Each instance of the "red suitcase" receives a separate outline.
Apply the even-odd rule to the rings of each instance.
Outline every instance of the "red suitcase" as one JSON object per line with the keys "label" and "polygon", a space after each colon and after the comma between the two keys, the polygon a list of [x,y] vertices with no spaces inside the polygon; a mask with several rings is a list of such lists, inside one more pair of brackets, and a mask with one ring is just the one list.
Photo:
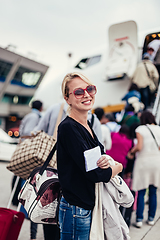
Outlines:
{"label": "red suitcase", "polygon": [[0,208],[0,240],[17,240],[22,224],[24,220],[24,213],[15,211],[10,209],[4,208]]}
{"label": "red suitcase", "polygon": [[[20,212],[7,208],[0,208],[0,240],[17,240],[19,235],[20,230],[25,217],[24,213]],[[16,186],[14,187],[9,202],[7,207],[9,207],[11,201],[14,194],[14,193]],[[14,184],[16,185],[16,183]]]}

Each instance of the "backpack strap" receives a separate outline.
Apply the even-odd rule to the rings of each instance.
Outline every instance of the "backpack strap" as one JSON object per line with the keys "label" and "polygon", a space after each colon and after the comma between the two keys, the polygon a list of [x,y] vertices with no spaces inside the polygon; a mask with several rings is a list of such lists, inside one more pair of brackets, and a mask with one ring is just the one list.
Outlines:
{"label": "backpack strap", "polygon": [[149,78],[151,79],[151,77],[148,70],[146,63],[147,62],[143,62],[146,70]]}

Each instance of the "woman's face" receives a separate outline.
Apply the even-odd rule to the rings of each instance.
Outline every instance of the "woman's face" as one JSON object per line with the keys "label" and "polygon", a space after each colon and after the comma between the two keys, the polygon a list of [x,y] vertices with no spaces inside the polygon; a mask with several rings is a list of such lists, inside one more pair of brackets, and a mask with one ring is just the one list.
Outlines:
{"label": "woman's face", "polygon": [[[75,110],[80,111],[87,111],[91,109],[92,109],[95,99],[95,95],[92,96],[88,94],[88,93],[86,90],[83,97],[79,99],[76,98],[73,92],[75,90],[78,88],[86,89],[86,88],[89,84],[83,81],[81,78],[77,77],[73,79],[73,80],[68,83],[69,91],[69,96],[70,97],[66,98],[67,103],[71,106],[71,111]],[[71,93],[73,94],[70,94]]]}

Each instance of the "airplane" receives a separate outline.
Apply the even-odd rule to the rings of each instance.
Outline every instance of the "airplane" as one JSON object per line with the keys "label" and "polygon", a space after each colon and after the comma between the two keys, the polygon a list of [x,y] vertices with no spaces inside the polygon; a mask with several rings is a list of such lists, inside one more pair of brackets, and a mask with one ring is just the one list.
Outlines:
{"label": "airplane", "polygon": [[95,101],[94,108],[99,107],[103,107],[106,112],[116,112],[121,111],[124,107],[124,103],[121,99],[127,92],[131,82],[131,77],[132,77],[138,63],[142,58],[142,54],[146,51],[148,43],[154,39],[157,35],[160,39],[160,28],[142,32],[138,33],[136,21],[128,21],[121,23],[115,24],[110,26],[108,31],[109,45],[107,50],[106,46],[95,52],[91,55],[83,58],[72,68],[70,68],[55,79],[53,81],[43,85],[43,87],[39,86],[34,95],[33,99],[40,99],[44,104],[44,110],[55,103],[62,101],[61,86],[62,81],[65,75],[70,72],[80,72],[90,79],[94,84],[97,88],[96,100]]}

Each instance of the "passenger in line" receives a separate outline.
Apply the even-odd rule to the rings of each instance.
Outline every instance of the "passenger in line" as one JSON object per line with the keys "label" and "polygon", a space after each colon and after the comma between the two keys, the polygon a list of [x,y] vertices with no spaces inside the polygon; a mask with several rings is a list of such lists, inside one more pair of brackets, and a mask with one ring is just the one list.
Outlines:
{"label": "passenger in line", "polygon": [[[32,131],[33,131],[34,127],[37,126],[38,123],[41,117],[41,112],[43,108],[43,105],[41,101],[36,100],[31,103],[32,107],[32,111],[26,115],[25,116],[22,120],[21,123],[19,130],[20,134],[20,138],[22,136],[30,136]],[[30,236],[31,240],[35,240],[36,239],[37,231],[37,224],[31,221],[30,232]],[[25,181],[26,180],[22,180],[21,178],[22,184],[23,185]]]}
{"label": "passenger in line", "polygon": [[105,151],[110,149],[112,144],[111,138],[111,134],[109,129],[106,125],[106,119],[105,114],[103,108],[96,108],[94,112],[99,120],[101,124],[102,138],[102,143],[104,147],[104,149]]}
{"label": "passenger in line", "polygon": [[112,145],[111,149],[106,151],[106,154],[111,156],[114,160],[122,164],[123,166],[123,170],[120,174],[121,177],[123,177],[124,172],[127,165],[127,161],[126,157],[132,146],[132,141],[133,140],[129,139],[129,127],[126,125],[122,125],[119,131],[120,132],[115,132],[111,133]]}
{"label": "passenger in line", "polygon": [[155,58],[158,51],[160,47],[160,40],[158,36],[148,44],[148,48],[152,48],[154,50],[152,54],[152,60],[153,62]]}
{"label": "passenger in line", "polygon": [[158,84],[159,75],[157,70],[153,63],[151,62],[147,56],[145,56],[142,62],[139,63],[134,73],[132,80],[132,82],[136,84],[140,90],[142,101],[143,102],[145,106],[144,110],[148,108],[149,107],[151,103],[152,93],[157,90]]}
{"label": "passenger in line", "polygon": [[128,155],[131,159],[135,153],[137,153],[133,171],[133,180],[132,191],[138,191],[137,207],[136,216],[136,226],[140,228],[142,226],[144,206],[144,196],[147,188],[149,188],[149,205],[148,218],[147,223],[150,225],[154,225],[154,220],[156,212],[157,206],[157,187],[160,187],[160,131],[160,127],[156,123],[155,118],[150,111],[144,111],[140,117],[141,125],[136,129],[137,143],[131,150]]}
{"label": "passenger in line", "polygon": [[66,75],[62,83],[62,92],[65,99],[69,106],[69,115],[63,120],[59,126],[58,131],[57,163],[60,184],[61,184],[63,195],[61,199],[59,215],[60,231],[60,240],[69,239],[78,239],[89,240],[90,229],[91,227],[92,213],[95,203],[95,182],[108,182],[112,176],[114,176],[122,171],[122,165],[116,162],[116,166],[110,166],[106,156],[101,156],[97,162],[98,167],[90,171],[86,171],[84,154],[87,154],[87,150],[93,151],[97,147],[99,147],[101,154],[104,154],[104,149],[87,120],[88,112],[93,106],[95,100],[96,88],[86,77],[79,73],[71,73]]}
{"label": "passenger in line", "polygon": [[[123,177],[124,180],[131,191],[135,199],[134,202],[131,207],[127,208],[120,206],[120,210],[124,219],[128,226],[129,228],[131,223],[131,218],[133,210],[133,209],[135,206],[136,205],[137,193],[134,192],[136,191],[132,191],[132,176],[134,165],[136,159],[135,155],[130,158],[129,159],[127,154],[127,165],[125,169],[125,171]],[[129,129],[129,134],[130,138],[132,141],[132,149],[137,143],[135,129],[140,125],[136,123],[134,125],[133,123]]]}
{"label": "passenger in line", "polygon": [[147,47],[147,52],[144,53],[142,57],[142,61],[145,57],[148,57],[149,60],[153,62],[154,58],[153,54],[154,50],[153,48],[149,47]]}
{"label": "passenger in line", "polygon": [[138,87],[135,83],[131,83],[131,84],[128,90],[128,94],[127,92],[125,95],[122,99],[122,101],[126,101],[126,104],[125,109],[129,104],[130,106],[130,102],[134,97],[135,101],[135,105],[137,103],[138,105],[140,101],[141,103],[141,96],[140,91]]}
{"label": "passenger in line", "polygon": [[106,115],[105,113],[106,125],[109,129],[111,133],[114,132],[118,132],[121,126],[117,123],[112,113],[107,113]]}
{"label": "passenger in line", "polygon": [[138,116],[139,111],[141,111],[141,107],[140,103],[138,108],[138,105],[135,112],[135,109],[132,104],[130,104],[126,106],[125,113],[123,116],[122,120],[118,123],[121,125],[125,124],[129,127],[133,126],[131,125],[136,123],[139,124],[140,122],[140,120]]}
{"label": "passenger in line", "polygon": [[32,108],[31,112],[24,116],[24,117],[21,122],[19,129],[20,136],[30,136],[32,131],[33,131],[34,127],[38,124],[41,117],[41,112],[43,108],[42,103],[42,102],[38,100],[31,102]]}

